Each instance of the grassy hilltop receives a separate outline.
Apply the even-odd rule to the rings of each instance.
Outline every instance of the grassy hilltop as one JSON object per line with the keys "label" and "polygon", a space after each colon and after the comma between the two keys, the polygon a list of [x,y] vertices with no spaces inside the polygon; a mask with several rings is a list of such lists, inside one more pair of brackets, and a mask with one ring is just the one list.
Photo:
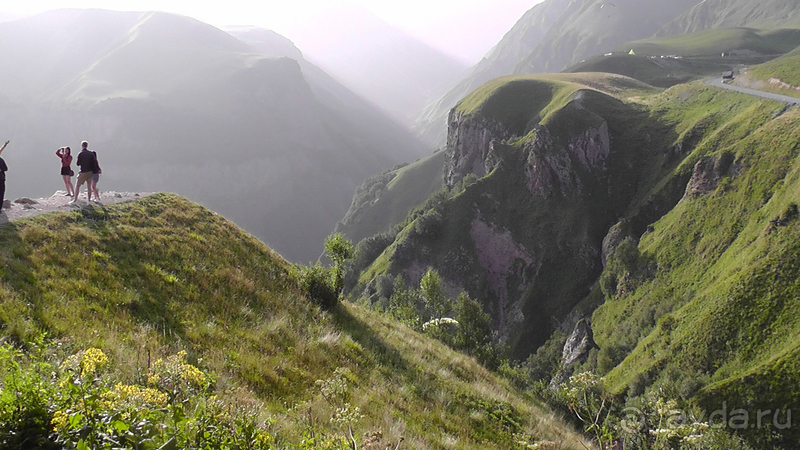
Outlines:
{"label": "grassy hilltop", "polygon": [[[327,313],[311,302],[301,288],[295,266],[217,214],[172,194],[157,194],[133,203],[38,216],[0,227],[0,335],[7,344],[0,353],[0,414],[15,417],[16,405],[28,400],[40,406],[40,425],[48,431],[59,422],[64,428],[91,417],[106,417],[110,434],[134,433],[135,426],[124,421],[138,413],[144,428],[155,419],[182,431],[173,446],[201,423],[228,420],[238,436],[255,426],[259,431],[253,435],[275,448],[351,448],[351,444],[396,448],[511,448],[544,440],[557,442],[557,448],[582,449],[581,441],[527,396],[458,353],[399,324],[347,303]],[[192,395],[167,389],[177,399],[186,398],[191,421],[177,420],[154,408],[144,420],[141,410],[116,416],[103,409],[133,391],[159,397],[147,388],[163,388],[169,372],[193,386]],[[69,409],[65,385],[97,390],[95,416],[91,416],[81,402]],[[69,362],[82,361],[74,376],[85,379],[89,361],[100,376],[92,384],[50,384],[50,375],[67,377]],[[14,398],[12,386],[29,386],[16,392],[36,392],[40,394]],[[109,360],[101,374],[101,358],[91,349],[98,348]],[[222,415],[201,415],[221,403]],[[56,391],[50,398],[40,393]],[[46,373],[41,379],[30,374]]]}

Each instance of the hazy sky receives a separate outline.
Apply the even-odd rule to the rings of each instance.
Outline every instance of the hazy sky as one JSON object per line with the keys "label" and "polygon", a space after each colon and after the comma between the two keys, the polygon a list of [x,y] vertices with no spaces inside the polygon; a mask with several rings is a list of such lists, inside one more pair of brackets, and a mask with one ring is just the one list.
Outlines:
{"label": "hazy sky", "polygon": [[273,30],[291,39],[291,32],[310,17],[322,15],[339,6],[356,4],[364,7],[385,21],[421,39],[431,45],[469,64],[477,62],[513,25],[524,13],[542,0],[290,0],[231,0],[207,2],[200,0],[179,1],[175,0],[0,0],[0,18],[17,16],[64,8],[94,8],[127,11],[139,11],[160,10],[190,16],[216,26],[233,25],[255,25]]}

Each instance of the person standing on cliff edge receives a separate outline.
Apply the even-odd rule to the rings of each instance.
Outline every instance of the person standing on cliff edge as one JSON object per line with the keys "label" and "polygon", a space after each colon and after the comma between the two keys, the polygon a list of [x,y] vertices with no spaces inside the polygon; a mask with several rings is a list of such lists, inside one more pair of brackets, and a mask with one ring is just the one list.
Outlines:
{"label": "person standing on cliff edge", "polygon": [[[82,149],[77,158],[77,165],[80,166],[80,173],[78,177],[74,191],[74,198],[68,203],[73,204],[77,202],[81,186],[85,183],[90,181],[94,175],[95,159],[95,154],[88,150],[88,142],[83,140],[81,144]],[[89,184],[87,184],[87,197],[89,202],[91,203],[92,191]]]}
{"label": "person standing on cliff edge", "polygon": [[[0,210],[2,210],[5,199],[4,200],[5,190],[5,182],[6,176],[5,174],[8,168],[4,160],[0,156]],[[0,155],[5,149],[10,141],[7,140],[0,148]]]}
{"label": "person standing on cliff edge", "polygon": [[73,159],[71,152],[70,147],[60,147],[55,153],[61,160],[62,165],[60,173],[61,173],[67,191],[66,195],[70,197],[74,195],[74,189],[71,180],[71,178],[74,174],[70,166]]}

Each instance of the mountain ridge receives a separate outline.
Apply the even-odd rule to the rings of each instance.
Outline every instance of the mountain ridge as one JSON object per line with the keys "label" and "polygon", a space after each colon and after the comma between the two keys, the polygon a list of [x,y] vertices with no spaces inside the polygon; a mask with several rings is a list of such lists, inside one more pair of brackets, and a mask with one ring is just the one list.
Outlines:
{"label": "mountain ridge", "polygon": [[[649,38],[674,36],[721,27],[749,27],[775,30],[782,27],[800,28],[793,11],[794,3],[786,0],[772,0],[755,4],[746,0],[738,2],[687,0],[676,2],[638,1],[606,2],[599,0],[547,0],[532,7],[482,60],[471,68],[469,74],[443,96],[426,107],[417,118],[414,129],[418,136],[431,145],[442,146],[445,142],[446,115],[459,100],[490,79],[506,75],[559,72],[597,55],[620,50],[619,46],[628,42]],[[702,9],[703,14],[691,14]]]}
{"label": "mountain ridge", "polygon": [[354,6],[340,10],[305,25],[292,33],[292,38],[301,47],[309,60],[325,70],[350,89],[377,105],[397,121],[405,126],[411,123],[419,110],[443,92],[462,75],[467,68],[460,62],[379,18],[364,8]]}

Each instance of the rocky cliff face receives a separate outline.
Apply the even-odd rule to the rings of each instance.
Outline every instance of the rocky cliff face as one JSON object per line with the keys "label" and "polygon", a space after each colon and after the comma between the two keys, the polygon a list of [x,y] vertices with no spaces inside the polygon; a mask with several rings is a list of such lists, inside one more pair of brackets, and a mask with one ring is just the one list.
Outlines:
{"label": "rocky cliff face", "polygon": [[[612,138],[608,123],[601,119],[581,122],[586,126],[573,126],[574,114],[594,114],[582,109],[579,92],[563,108],[568,112],[546,125],[537,125],[526,137],[517,136],[502,122],[476,114],[464,114],[453,108],[449,116],[448,139],[444,157],[444,182],[451,188],[470,173],[482,179],[436,214],[437,235],[425,237],[425,226],[419,225],[396,246],[394,272],[408,277],[411,284],[417,284],[425,266],[436,269],[447,286],[465,289],[471,297],[480,300],[493,318],[498,335],[512,346],[527,349],[539,345],[587,291],[602,268],[601,256],[602,238],[616,217],[607,213],[609,160],[612,150]],[[565,216],[552,213],[565,205],[574,212]],[[446,249],[437,253],[433,248]]]}
{"label": "rocky cliff face", "polygon": [[446,186],[451,187],[470,173],[481,177],[487,174],[491,169],[489,156],[495,142],[514,136],[504,125],[493,120],[480,117],[467,117],[453,108],[450,112],[448,118],[448,124],[445,167],[444,168],[444,178]]}
{"label": "rocky cliff face", "polygon": [[[525,144],[523,151],[528,155],[525,168],[529,189],[533,195],[545,198],[558,194],[568,197],[573,197],[582,193],[583,185],[580,179],[582,173],[599,180],[605,176],[607,159],[611,148],[611,140],[607,123],[603,122],[598,126],[589,128],[581,133],[566,137],[566,145],[555,144],[548,126],[537,126],[534,139]],[[479,116],[466,116],[454,108],[449,115],[449,120],[444,172],[445,183],[449,188],[469,174],[481,177],[492,171],[501,160],[495,148],[507,139],[518,137],[504,125],[496,121]],[[581,108],[577,101],[569,107]]]}
{"label": "rocky cliff face", "polygon": [[[495,227],[483,220],[477,212],[470,229],[470,237],[475,247],[477,261],[486,272],[489,290],[494,294],[497,303],[498,319],[497,329],[500,335],[506,337],[509,323],[515,326],[521,326],[524,319],[519,302],[521,297],[533,281],[530,275],[536,271],[540,262],[531,255],[525,247],[515,240],[509,230]],[[512,284],[509,280],[519,280]]]}
{"label": "rocky cliff face", "polygon": [[536,137],[525,149],[528,155],[525,169],[528,183],[527,187],[533,195],[544,198],[548,198],[554,195],[573,198],[580,195],[584,188],[580,174],[584,173],[596,180],[602,180],[606,173],[606,159],[610,152],[611,143],[607,124],[603,122],[600,126],[588,129],[582,133],[571,137],[565,147],[557,148],[547,127],[543,126],[536,131]]}
{"label": "rocky cliff face", "polygon": [[575,326],[575,327],[563,346],[559,372],[553,378],[550,385],[555,390],[559,385],[567,380],[574,372],[573,364],[585,362],[591,350],[598,347],[594,341],[590,323],[584,319],[580,319]]}
{"label": "rocky cliff face", "polygon": [[686,187],[684,198],[696,198],[710,193],[717,189],[719,183],[722,178],[732,172],[734,173],[739,170],[734,163],[734,156],[728,152],[720,156],[704,156],[695,164],[690,181]]}

